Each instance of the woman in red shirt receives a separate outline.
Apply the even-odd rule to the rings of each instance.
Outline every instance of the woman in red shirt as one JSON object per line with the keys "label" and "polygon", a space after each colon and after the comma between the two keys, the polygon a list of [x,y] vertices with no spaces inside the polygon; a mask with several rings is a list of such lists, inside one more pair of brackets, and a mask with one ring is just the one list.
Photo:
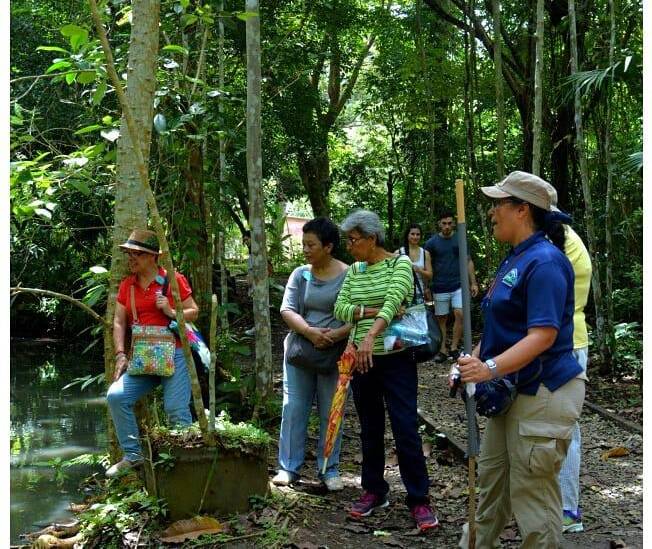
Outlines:
{"label": "woman in red shirt", "polygon": [[[164,408],[172,425],[183,426],[191,425],[192,420],[189,406],[191,394],[190,381],[179,339],[176,340],[175,363],[175,373],[169,377],[146,375],[132,376],[125,372],[128,364],[125,345],[126,328],[132,326],[134,316],[131,307],[131,291],[133,287],[138,325],[167,326],[175,317],[174,300],[170,292],[162,296],[163,288],[166,284],[166,271],[157,265],[157,261],[160,250],[155,232],[135,229],[120,248],[129,255],[128,264],[132,275],[127,277],[121,282],[118,293],[114,319],[113,335],[116,358],[114,381],[107,392],[107,400],[120,445],[124,453],[123,459],[109,468],[105,475],[112,477],[143,462],[138,429],[133,407],[138,400],[161,383],[164,395]],[[185,277],[176,272],[185,321],[195,321],[198,315],[198,307],[192,297],[192,291]]]}

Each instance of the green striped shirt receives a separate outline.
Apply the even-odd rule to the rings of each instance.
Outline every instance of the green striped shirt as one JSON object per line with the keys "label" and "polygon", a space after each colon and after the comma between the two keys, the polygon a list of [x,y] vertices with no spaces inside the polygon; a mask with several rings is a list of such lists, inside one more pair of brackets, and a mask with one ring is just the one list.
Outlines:
{"label": "green striped shirt", "polygon": [[[376,318],[382,318],[389,324],[396,315],[401,304],[409,302],[412,298],[414,286],[412,264],[408,256],[400,256],[396,258],[388,258],[372,265],[357,262],[349,267],[334,307],[334,314],[337,319],[354,325],[351,338],[356,345],[364,338],[375,321],[375,318],[366,318],[358,321],[354,320],[354,314],[357,306],[373,307],[380,308]],[[373,354],[385,354],[383,339],[382,333],[375,338],[373,350]]]}

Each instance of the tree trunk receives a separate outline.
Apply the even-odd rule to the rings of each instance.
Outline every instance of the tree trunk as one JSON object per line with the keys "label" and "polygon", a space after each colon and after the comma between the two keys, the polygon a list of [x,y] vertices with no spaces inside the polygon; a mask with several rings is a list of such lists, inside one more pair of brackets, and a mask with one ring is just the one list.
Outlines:
{"label": "tree trunk", "polygon": [[[118,246],[125,242],[133,228],[147,228],[147,209],[145,197],[142,191],[137,164],[137,158],[126,123],[123,115],[117,147],[113,240],[111,270],[107,300],[106,318],[109,324],[104,333],[105,365],[105,379],[108,386],[112,382],[115,368],[112,328],[119,282],[128,274],[127,259]],[[128,80],[126,95],[139,130],[138,142],[143,157],[147,162],[149,158],[153,113],[153,99],[156,86],[156,74],[158,51],[159,0],[134,0],[132,7],[132,23],[127,70]],[[110,453],[113,461],[119,459],[120,453],[114,434],[112,422],[109,421],[110,439]]]}
{"label": "tree trunk", "polygon": [[328,217],[330,212],[330,206],[328,200],[328,194],[331,186],[330,171],[330,165],[327,144],[327,140],[323,139],[315,149],[309,151],[301,150],[297,153],[298,161],[299,173],[310,202],[314,216],[323,216]]}
{"label": "tree trunk", "polygon": [[[226,183],[225,146],[225,141],[221,132],[218,136],[219,152],[219,183],[217,217],[218,221],[218,228],[216,246],[217,263],[219,267],[220,275],[221,330],[228,330],[228,313],[225,307],[229,300],[228,295],[228,283],[225,259],[225,235],[226,217],[222,203],[224,196],[224,187]],[[221,93],[218,97],[218,112],[223,120],[224,104],[222,94],[224,90],[224,25],[223,16],[219,15],[218,20],[218,86]],[[224,10],[224,1],[220,0],[217,10],[221,15]]]}
{"label": "tree trunk", "polygon": [[210,324],[212,286],[212,249],[210,235],[208,229],[210,219],[205,197],[203,171],[204,166],[201,142],[190,140],[187,146],[187,163],[185,173],[187,206],[191,218],[183,232],[188,240],[188,258],[189,275],[192,282],[193,296],[199,308],[199,316],[197,320],[197,324],[201,333],[208,335]]}
{"label": "tree trunk", "polygon": [[503,85],[502,62],[502,52],[500,0],[493,0],[492,5],[494,29],[494,54],[495,76],[496,109],[497,125],[496,145],[497,151],[496,165],[498,180],[502,180],[504,176],[504,136],[505,130],[504,107]]}
{"label": "tree trunk", "polygon": [[427,65],[423,36],[423,30],[421,16],[422,0],[416,0],[416,28],[415,39],[419,54],[422,76],[424,80],[427,95],[426,104],[426,112],[428,119],[428,127],[429,175],[424,186],[424,192],[427,188],[431,195],[432,199],[430,205],[431,218],[436,217],[435,207],[439,189],[437,174],[437,161],[435,132],[434,107],[433,103],[434,94],[432,88],[432,80],[430,77]]}
{"label": "tree trunk", "polygon": [[[592,288],[594,300],[596,319],[596,338],[602,365],[602,373],[608,373],[611,365],[604,360],[607,356],[606,347],[604,311],[600,271],[601,263],[598,255],[596,234],[594,226],[594,215],[589,184],[589,178],[583,131],[581,97],[579,87],[576,86],[574,99],[576,138],[576,143],[584,203],[584,212],[589,252],[593,262],[592,279]],[[568,1],[569,10],[570,38],[571,50],[571,74],[575,75],[578,71],[578,57],[575,4],[573,0]]]}
{"label": "tree trunk", "polygon": [[260,38],[260,21],[258,0],[246,0],[246,10],[250,15],[246,21],[247,81],[247,166],[249,197],[249,222],[251,229],[251,251],[253,262],[253,311],[256,332],[255,357],[257,405],[262,405],[271,394],[272,380],[271,334],[269,308],[269,294],[267,264],[267,251],[264,216],[264,205],[262,183],[261,126],[261,61]]}
{"label": "tree trunk", "polygon": [[536,17],[536,46],[535,63],[534,86],[534,110],[533,133],[532,156],[532,173],[536,175],[541,175],[541,150],[542,128],[542,101],[543,97],[542,88],[543,64],[544,28],[544,0],[537,0]]}
{"label": "tree trunk", "polygon": [[[606,339],[605,352],[605,358],[608,363],[613,364],[612,357],[615,345],[614,338],[614,318],[612,292],[613,274],[612,214],[613,168],[611,154],[611,133],[612,117],[611,104],[614,88],[614,72],[612,69],[610,84],[606,99],[606,122],[604,130],[604,153],[606,165],[607,182],[605,206],[605,286],[606,318],[605,335]],[[610,33],[609,52],[609,66],[614,67],[615,33],[615,25],[614,0],[609,0]]]}

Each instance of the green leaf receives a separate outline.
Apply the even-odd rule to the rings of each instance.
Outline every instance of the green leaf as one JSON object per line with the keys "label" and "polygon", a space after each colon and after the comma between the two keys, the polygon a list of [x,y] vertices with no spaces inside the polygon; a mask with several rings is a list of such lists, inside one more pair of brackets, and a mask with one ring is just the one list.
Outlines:
{"label": "green leaf", "polygon": [[52,214],[49,210],[42,208],[36,208],[34,211],[36,214],[49,220],[51,220],[52,216]]}
{"label": "green leaf", "polygon": [[154,117],[153,121],[154,127],[158,133],[161,133],[167,130],[167,123],[166,119],[164,115],[160,113],[157,113]]}
{"label": "green leaf", "polygon": [[69,85],[76,81],[77,73],[71,72],[72,73],[67,73],[65,76],[66,83]]}
{"label": "green leaf", "polygon": [[183,28],[185,28],[197,22],[198,18],[198,16],[193,14],[184,14],[181,18],[181,23]]}
{"label": "green leaf", "polygon": [[83,28],[73,24],[68,24],[60,29],[61,34],[65,37],[71,37],[77,35],[84,34],[88,35],[88,31]]}
{"label": "green leaf", "polygon": [[70,53],[69,51],[63,48],[55,46],[40,46],[36,48],[36,51],[54,51],[64,53],[69,55]]}
{"label": "green leaf", "polygon": [[97,124],[87,126],[78,130],[74,132],[74,135],[80,135],[87,134],[102,128],[102,126]]}
{"label": "green leaf", "polygon": [[187,9],[188,8],[190,4],[190,0],[180,0],[180,5],[185,9]]}
{"label": "green leaf", "polygon": [[69,68],[72,66],[70,62],[65,60],[61,60],[52,64],[45,72],[45,74],[48,74],[57,70],[59,70],[65,68]]}
{"label": "green leaf", "polygon": [[113,123],[113,119],[112,116],[108,115],[104,115],[101,120],[103,124],[107,126],[112,124]]}
{"label": "green leaf", "polygon": [[89,268],[90,271],[96,274],[103,274],[108,272],[106,268],[100,265],[95,265]]}
{"label": "green leaf", "polygon": [[249,12],[245,11],[243,12],[235,12],[236,17],[244,21],[252,17],[257,17],[259,16],[259,12]]}
{"label": "green leaf", "polygon": [[86,183],[80,180],[70,180],[69,183],[71,185],[85,196],[90,196],[91,192],[89,188],[86,184]]}
{"label": "green leaf", "polygon": [[77,81],[81,84],[88,84],[94,82],[94,81],[96,77],[96,72],[94,71],[85,71],[77,75]]}
{"label": "green leaf", "polygon": [[161,51],[166,51],[180,53],[183,55],[189,55],[189,51],[187,48],[177,45],[167,45],[163,47],[162,46]]}
{"label": "green leaf", "polygon": [[92,103],[96,106],[100,104],[105,94],[107,89],[107,85],[106,81],[101,81],[98,85],[92,96]]}

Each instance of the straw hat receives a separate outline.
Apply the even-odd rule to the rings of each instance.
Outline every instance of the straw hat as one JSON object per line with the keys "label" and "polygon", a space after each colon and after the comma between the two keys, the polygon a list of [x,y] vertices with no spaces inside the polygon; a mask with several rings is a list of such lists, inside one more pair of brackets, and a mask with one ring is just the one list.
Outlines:
{"label": "straw hat", "polygon": [[118,246],[121,248],[127,250],[136,250],[156,255],[160,254],[159,244],[156,233],[150,230],[134,229],[125,243]]}
{"label": "straw hat", "polygon": [[551,185],[539,177],[530,173],[519,171],[514,171],[494,186],[481,187],[482,192],[489,197],[498,199],[502,198],[515,197],[547,211],[551,211],[551,197],[548,190]]}

